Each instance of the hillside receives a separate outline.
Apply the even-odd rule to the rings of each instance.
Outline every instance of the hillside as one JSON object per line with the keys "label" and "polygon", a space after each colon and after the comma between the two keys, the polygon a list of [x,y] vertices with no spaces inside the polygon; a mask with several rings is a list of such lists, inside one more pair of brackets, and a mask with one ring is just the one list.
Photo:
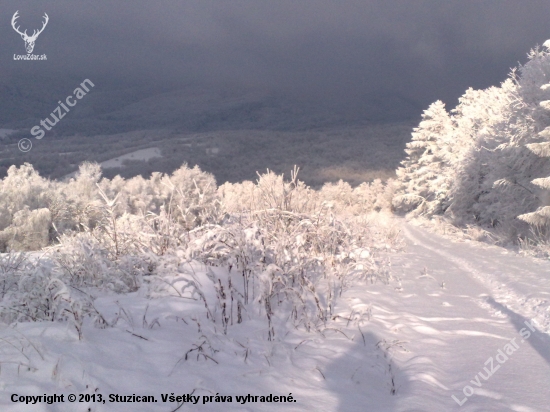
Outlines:
{"label": "hillside", "polygon": [[404,157],[403,150],[410,137],[411,122],[345,127],[321,128],[304,131],[248,130],[226,130],[196,133],[186,133],[168,129],[154,130],[139,130],[111,135],[53,137],[47,135],[40,141],[32,139],[32,151],[21,153],[17,147],[17,138],[8,137],[0,148],[0,177],[5,176],[8,166],[30,163],[43,175],[53,178],[60,178],[77,170],[79,164],[85,161],[106,162],[134,152],[154,147],[159,149],[162,156],[145,162],[129,158],[122,168],[104,168],[104,175],[110,177],[119,174],[125,177],[140,175],[147,176],[154,171],[171,173],[185,162],[192,166],[197,165],[203,170],[213,173],[219,183],[256,179],[256,171],[269,169],[279,173],[287,173],[295,165],[301,165],[303,181],[311,185],[320,186],[324,183],[343,179],[355,185],[377,178],[386,178],[394,175],[394,171]]}

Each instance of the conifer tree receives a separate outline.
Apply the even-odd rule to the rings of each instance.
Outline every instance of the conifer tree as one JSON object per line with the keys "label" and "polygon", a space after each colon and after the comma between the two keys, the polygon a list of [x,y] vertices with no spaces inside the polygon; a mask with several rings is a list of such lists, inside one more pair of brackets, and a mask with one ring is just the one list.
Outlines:
{"label": "conifer tree", "polygon": [[[540,205],[536,211],[519,215],[518,218],[538,228],[546,228],[550,227],[550,176],[534,179],[531,183],[543,191],[538,197]],[[527,148],[537,156],[546,159],[550,164],[550,127],[547,127],[541,132],[537,134],[543,141],[526,145]],[[550,112],[550,100],[543,100],[538,105],[543,109]],[[550,83],[546,83],[539,88],[544,92],[550,91]],[[544,44],[550,49],[550,40]]]}
{"label": "conifer tree", "polygon": [[402,163],[402,167],[397,170],[398,186],[393,202],[394,211],[407,212],[419,207],[423,212],[436,213],[443,208],[449,186],[449,179],[447,173],[447,169],[450,163],[452,150],[451,143],[453,124],[443,102],[437,100],[423,113],[422,120],[417,128],[412,132],[412,141],[407,144],[405,151],[408,156]]}

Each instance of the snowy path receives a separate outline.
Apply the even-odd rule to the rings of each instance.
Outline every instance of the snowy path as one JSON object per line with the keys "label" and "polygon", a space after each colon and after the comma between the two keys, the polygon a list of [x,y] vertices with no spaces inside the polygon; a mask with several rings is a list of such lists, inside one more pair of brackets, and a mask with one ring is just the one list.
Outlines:
{"label": "snowy path", "polygon": [[[63,323],[22,323],[14,327],[0,326],[0,410],[12,412],[88,411],[99,412],[167,412],[175,410],[178,404],[161,402],[160,394],[231,395],[293,395],[295,403],[212,403],[182,406],[178,411],[293,411],[378,412],[515,411],[519,412],[550,411],[550,348],[549,325],[550,263],[519,257],[502,249],[474,243],[453,242],[404,223],[404,233],[408,244],[405,251],[392,255],[392,273],[395,279],[390,284],[359,282],[343,294],[336,308],[336,318],[322,334],[287,327],[273,342],[265,340],[266,324],[254,319],[230,327],[228,335],[213,331],[215,326],[204,320],[201,326],[193,319],[204,309],[201,303],[178,298],[147,299],[139,293],[100,297],[95,303],[108,320],[123,309],[125,316],[113,327],[102,329],[86,324],[81,342],[72,327]],[[138,404],[132,403],[29,405],[10,402],[11,394],[24,395],[90,393],[156,395],[157,403]],[[200,344],[212,359],[200,358],[197,351],[186,361],[185,354]],[[30,370],[20,367],[19,363],[32,366]]]}
{"label": "snowy path", "polygon": [[[394,259],[394,274],[403,277],[402,301],[389,301],[389,307],[398,306],[385,320],[394,324],[395,338],[408,341],[405,346],[411,353],[400,359],[401,372],[406,382],[401,392],[398,410],[409,411],[442,411],[453,410],[476,411],[550,411],[550,340],[548,334],[550,313],[548,302],[550,291],[550,264],[516,256],[500,248],[471,243],[455,243],[406,224],[404,230],[409,245],[406,252]],[[490,357],[493,357],[494,375],[485,373],[484,367],[491,371]],[[524,322],[535,320],[534,332]],[[498,350],[511,352],[507,360]],[[461,406],[450,398],[454,394]],[[374,319],[381,317],[373,312]],[[522,329],[525,336],[519,335]],[[528,339],[525,330],[530,332]],[[513,343],[505,347],[514,338]]]}

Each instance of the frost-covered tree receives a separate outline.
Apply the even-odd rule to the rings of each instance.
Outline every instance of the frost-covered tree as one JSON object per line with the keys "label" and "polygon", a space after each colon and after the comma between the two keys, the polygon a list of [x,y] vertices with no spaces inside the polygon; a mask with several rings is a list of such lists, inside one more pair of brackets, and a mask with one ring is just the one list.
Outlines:
{"label": "frost-covered tree", "polygon": [[49,230],[51,223],[51,216],[49,210],[45,208],[30,210],[26,207],[15,213],[12,224],[6,229],[0,233],[0,243],[3,243],[5,250],[27,251],[38,250],[48,245],[49,241]]}
{"label": "frost-covered tree", "polygon": [[60,184],[57,193],[63,204],[60,212],[54,214],[59,216],[56,227],[61,234],[67,230],[82,230],[85,228],[92,228],[96,226],[101,218],[100,208],[101,204],[97,191],[97,183],[100,181],[102,172],[100,166],[95,163],[84,162],[80,167],[74,178],[63,184]]}
{"label": "frost-covered tree", "polygon": [[452,159],[452,145],[453,123],[451,118],[446,110],[443,102],[437,101],[424,111],[420,125],[412,132],[412,141],[406,147],[407,158],[402,162],[402,166],[397,170],[398,188],[393,201],[394,210],[405,212],[421,207],[423,211],[428,211],[432,213],[436,213],[444,209],[446,194],[449,189],[449,181],[448,168]]}
{"label": "frost-covered tree", "polygon": [[526,224],[515,218],[533,210],[541,204],[540,191],[537,179],[550,175],[550,164],[546,158],[532,148],[548,140],[548,130],[544,131],[550,124],[550,113],[547,108],[550,97],[550,89],[548,85],[550,78],[550,51],[548,41],[543,49],[535,48],[529,53],[529,61],[513,74],[517,89],[512,95],[509,112],[512,114],[505,124],[508,139],[496,148],[491,169],[485,180],[493,184],[490,191],[480,197],[481,223],[487,223],[489,219],[494,219],[504,228],[509,238],[522,237],[528,235]]}
{"label": "frost-covered tree", "polygon": [[453,184],[449,194],[450,206],[447,212],[458,224],[468,221],[495,225],[496,220],[502,218],[500,196],[494,192],[494,182],[512,173],[507,157],[508,146],[513,137],[521,133],[524,124],[521,99],[517,95],[517,87],[510,78],[499,86],[481,90],[469,89],[460,99],[459,105],[452,111],[455,124],[455,159],[453,171]]}
{"label": "frost-covered tree", "polygon": [[[540,206],[533,212],[523,214],[518,216],[519,219],[524,221],[533,226],[546,229],[550,226],[550,176],[534,179],[531,183],[541,190],[538,196]],[[550,163],[550,127],[547,127],[541,132],[537,134],[543,141],[536,143],[527,144],[526,147],[537,156],[545,159],[547,164]],[[538,105],[543,109],[550,112],[550,100],[543,100]],[[544,93],[550,90],[550,82],[540,86],[541,91]],[[550,48],[550,40],[544,44]]]}
{"label": "frost-covered tree", "polygon": [[201,171],[198,166],[190,168],[185,164],[175,171],[170,176],[166,175],[161,178],[162,195],[166,200],[166,204],[178,221],[190,229],[208,222],[215,216],[219,206],[219,202],[217,192],[217,186],[215,178],[212,174]]}
{"label": "frost-covered tree", "polygon": [[[0,183],[0,252],[10,249],[19,248],[26,250],[46,246],[49,224],[46,228],[46,241],[43,240],[45,222],[49,220],[44,211],[48,204],[48,196],[53,190],[53,183],[41,177],[30,164],[26,163],[19,167],[11,166],[6,177]],[[29,239],[28,243],[23,240],[26,235]]]}
{"label": "frost-covered tree", "polygon": [[26,163],[18,168],[12,165],[8,170],[7,176],[0,182],[0,230],[4,229],[11,224],[15,214],[26,206],[31,210],[46,207],[47,203],[47,196],[52,188],[52,183],[46,179],[42,178],[34,169],[32,165]]}
{"label": "frost-covered tree", "polygon": [[525,220],[539,218],[545,211],[531,212],[540,206],[545,206],[541,190],[547,183],[546,179],[550,174],[550,161],[539,153],[543,144],[549,140],[550,110],[550,42],[546,42],[542,49],[537,47],[530,52],[528,62],[513,70],[509,78],[499,86],[481,90],[468,89],[459,100],[459,105],[447,115],[441,102],[434,103],[425,113],[419,127],[414,130],[412,142],[407,145],[407,157],[398,171],[398,186],[396,195],[393,200],[394,209],[404,211],[415,209],[424,213],[444,213],[457,224],[474,223],[489,227],[498,227],[501,233],[512,239],[529,234]]}
{"label": "frost-covered tree", "polygon": [[326,183],[319,192],[320,199],[325,206],[339,213],[345,211],[354,215],[364,215],[373,212],[390,211],[392,207],[392,200],[395,188],[395,182],[392,178],[383,183],[380,179],[376,179],[369,183],[365,182],[354,188],[351,187],[348,183],[341,180],[336,183]]}
{"label": "frost-covered tree", "polygon": [[[549,203],[550,197],[548,193],[541,199],[544,205],[540,207],[535,211],[530,213],[520,215],[517,217],[533,226],[542,227],[546,227],[550,226],[550,207]],[[533,184],[545,190],[550,191],[550,176],[545,178],[539,178],[532,181]]]}

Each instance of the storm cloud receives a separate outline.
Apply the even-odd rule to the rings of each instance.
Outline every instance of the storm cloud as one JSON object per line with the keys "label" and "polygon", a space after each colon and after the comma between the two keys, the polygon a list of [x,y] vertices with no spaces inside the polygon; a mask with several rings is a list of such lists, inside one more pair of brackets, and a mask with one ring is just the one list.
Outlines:
{"label": "storm cloud", "polygon": [[[277,93],[290,98],[324,102],[349,108],[359,104],[368,96],[397,95],[422,107],[439,98],[452,106],[467,87],[482,88],[504,81],[511,67],[524,60],[530,48],[550,38],[550,3],[546,0],[450,0],[377,0],[264,0],[112,1],[50,1],[3,1],[0,7],[1,70],[4,75],[31,76],[47,72],[60,77],[71,75],[84,79],[100,77],[117,82],[134,82],[168,88],[192,83],[214,88],[222,86],[244,87],[263,93]],[[40,28],[43,12],[49,13],[49,25],[38,39],[34,53],[47,53],[48,62],[22,62],[13,60],[13,53],[24,54],[24,43],[11,27],[10,21],[15,10],[19,10],[21,28]]]}

